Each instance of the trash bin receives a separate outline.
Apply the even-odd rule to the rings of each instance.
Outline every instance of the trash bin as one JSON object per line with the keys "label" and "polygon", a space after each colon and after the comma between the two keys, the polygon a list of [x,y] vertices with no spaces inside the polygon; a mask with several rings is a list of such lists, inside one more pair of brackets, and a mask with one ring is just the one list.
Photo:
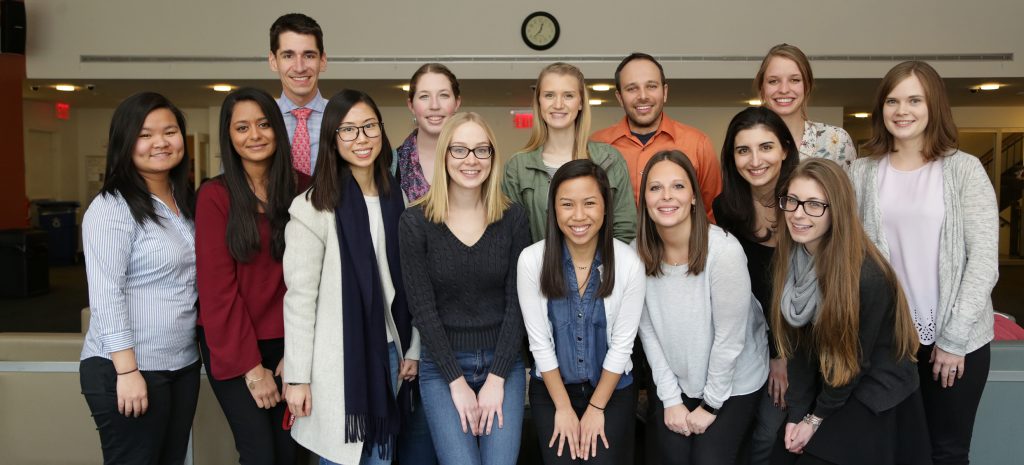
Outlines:
{"label": "trash bin", "polygon": [[78,242],[77,210],[80,205],[77,201],[34,200],[32,204],[32,210],[33,226],[47,232],[49,239],[49,265],[73,265],[76,261]]}
{"label": "trash bin", "polygon": [[47,260],[48,237],[46,232],[36,229],[27,230],[8,230],[0,231],[0,297],[25,297],[35,295],[44,294],[49,291],[49,267]]}

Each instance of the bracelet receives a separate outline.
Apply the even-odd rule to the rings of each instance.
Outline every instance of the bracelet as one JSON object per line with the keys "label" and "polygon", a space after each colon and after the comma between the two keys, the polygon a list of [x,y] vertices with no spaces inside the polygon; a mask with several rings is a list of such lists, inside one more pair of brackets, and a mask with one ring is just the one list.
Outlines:
{"label": "bracelet", "polygon": [[247,385],[250,390],[254,388],[255,383],[263,380],[264,378],[251,379],[245,376],[245,380]]}
{"label": "bracelet", "polygon": [[117,376],[127,375],[135,372],[139,371],[139,368],[137,367],[133,369],[125,372],[116,372]]}
{"label": "bracelet", "polygon": [[823,418],[817,416],[809,413],[804,416],[802,422],[806,423],[812,426],[816,429],[822,424]]}
{"label": "bracelet", "polygon": [[600,411],[605,411],[605,408],[599,407],[592,403],[593,402],[588,402],[589,405],[594,408]]}

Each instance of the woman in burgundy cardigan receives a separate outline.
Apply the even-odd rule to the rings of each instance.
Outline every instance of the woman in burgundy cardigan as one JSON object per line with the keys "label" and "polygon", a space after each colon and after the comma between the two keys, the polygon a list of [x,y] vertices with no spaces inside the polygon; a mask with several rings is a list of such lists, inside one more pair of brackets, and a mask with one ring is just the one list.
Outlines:
{"label": "woman in burgundy cardigan", "polygon": [[261,89],[243,88],[228,95],[222,106],[220,124],[223,173],[200,188],[197,203],[196,226],[197,275],[200,305],[198,332],[202,357],[211,385],[232,430],[241,463],[294,464],[297,446],[281,425],[287,408],[280,376],[284,346],[283,299],[285,292],[281,260],[285,249],[284,230],[289,219],[288,208],[294,196],[309,185],[309,177],[293,171],[287,134],[283,119],[274,100]]}

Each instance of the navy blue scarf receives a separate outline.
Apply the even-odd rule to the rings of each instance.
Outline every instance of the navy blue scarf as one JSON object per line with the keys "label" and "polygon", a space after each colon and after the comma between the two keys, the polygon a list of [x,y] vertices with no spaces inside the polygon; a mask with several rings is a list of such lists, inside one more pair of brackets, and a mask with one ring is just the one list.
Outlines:
{"label": "navy blue scarf", "polygon": [[[409,409],[409,390],[406,383],[399,393],[397,402],[392,393],[386,332],[385,305],[380,274],[370,232],[369,218],[364,196],[357,182],[349,176],[343,183],[341,199],[335,210],[337,231],[341,258],[341,279],[343,319],[345,418],[346,442],[364,441],[364,456],[376,449],[382,460],[391,457],[400,428],[400,412]],[[400,355],[406,352],[411,339],[411,317],[401,276],[399,256],[398,223],[404,208],[403,198],[396,182],[392,179],[390,192],[381,192],[380,205],[385,232],[386,254],[392,282],[396,292],[390,311],[398,329],[401,344]]]}

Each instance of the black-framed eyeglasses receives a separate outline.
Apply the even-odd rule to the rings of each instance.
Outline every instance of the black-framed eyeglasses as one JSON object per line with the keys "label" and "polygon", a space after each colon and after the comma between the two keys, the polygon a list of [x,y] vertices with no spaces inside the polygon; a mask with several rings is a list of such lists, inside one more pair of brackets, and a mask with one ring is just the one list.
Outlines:
{"label": "black-framed eyeglasses", "polygon": [[382,130],[382,125],[378,122],[373,122],[358,126],[341,126],[336,131],[340,140],[346,142],[350,142],[357,139],[360,131],[368,138],[376,138],[381,136]]}
{"label": "black-framed eyeglasses", "polygon": [[453,145],[448,147],[448,152],[454,159],[464,159],[471,154],[478,159],[487,159],[493,156],[495,151],[493,147],[489,145],[481,146],[471,149],[464,146]]}
{"label": "black-framed eyeglasses", "polygon": [[815,200],[806,200],[802,201],[793,196],[781,195],[779,199],[778,205],[781,210],[788,212],[793,212],[802,206],[805,213],[810,216],[815,217],[822,217],[829,205],[828,203]]}

